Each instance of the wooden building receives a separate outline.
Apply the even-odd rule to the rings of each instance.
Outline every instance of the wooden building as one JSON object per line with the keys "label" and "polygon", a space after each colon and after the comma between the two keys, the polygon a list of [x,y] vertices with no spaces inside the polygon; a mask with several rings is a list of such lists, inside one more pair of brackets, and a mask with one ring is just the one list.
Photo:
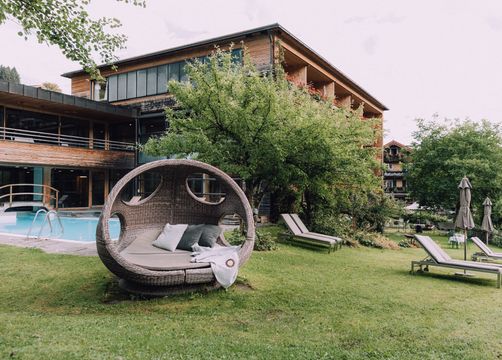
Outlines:
{"label": "wooden building", "polygon": [[[163,111],[166,106],[172,106],[174,102],[167,90],[167,81],[172,80],[182,81],[186,79],[184,68],[187,60],[204,57],[211,53],[216,45],[225,48],[234,43],[233,55],[236,61],[242,61],[242,46],[248,49],[251,60],[260,71],[270,71],[282,65],[291,81],[301,86],[307,86],[324,96],[334,97],[336,106],[356,108],[363,106],[363,117],[380,119],[379,128],[382,128],[385,106],[347,76],[293,35],[278,24],[266,26],[118,61],[115,70],[106,65],[100,66],[100,70],[107,83],[100,84],[90,79],[89,75],[81,70],[66,73],[62,75],[71,79],[71,95],[65,95],[31,87],[0,82],[0,162],[0,185],[15,182],[28,182],[50,184],[61,191],[61,196],[68,195],[61,205],[72,208],[100,206],[113,183],[130,168],[153,159],[135,151],[135,143],[144,143],[149,137],[163,133],[167,125]],[[383,156],[382,137],[378,136],[374,144]]]}
{"label": "wooden building", "polygon": [[384,191],[397,199],[405,201],[408,200],[408,193],[406,181],[406,171],[405,164],[410,161],[410,156],[411,148],[399,142],[392,140],[384,145],[384,162],[385,166],[384,179]]}

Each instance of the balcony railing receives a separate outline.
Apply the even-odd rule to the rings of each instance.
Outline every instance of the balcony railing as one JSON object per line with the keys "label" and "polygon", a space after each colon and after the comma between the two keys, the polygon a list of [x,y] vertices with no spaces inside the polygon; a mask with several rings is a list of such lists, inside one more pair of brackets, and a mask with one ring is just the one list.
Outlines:
{"label": "balcony railing", "polygon": [[133,143],[99,139],[92,139],[84,137],[50,133],[36,131],[2,127],[0,127],[0,140],[7,140],[35,144],[43,144],[54,145],[64,147],[75,147],[91,149],[111,150],[120,151],[134,151],[137,146]]}
{"label": "balcony railing", "polygon": [[388,187],[384,188],[384,191],[388,193],[406,193],[406,187]]}

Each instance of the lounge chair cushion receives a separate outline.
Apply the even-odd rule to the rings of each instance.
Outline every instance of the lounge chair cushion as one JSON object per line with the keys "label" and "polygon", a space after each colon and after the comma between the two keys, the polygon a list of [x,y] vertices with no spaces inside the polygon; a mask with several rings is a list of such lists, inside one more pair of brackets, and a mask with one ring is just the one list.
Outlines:
{"label": "lounge chair cushion", "polygon": [[198,243],[200,239],[205,225],[203,224],[196,225],[189,225],[185,231],[177,247],[179,249],[188,251],[192,251],[192,246]]}
{"label": "lounge chair cushion", "polygon": [[170,224],[166,224],[163,230],[158,237],[152,244],[153,245],[159,248],[164,249],[171,251],[175,251],[177,246],[179,243],[184,233],[188,226],[187,224],[178,224],[174,225]]}
{"label": "lounge chair cushion", "polygon": [[215,244],[222,231],[222,227],[221,229],[218,225],[204,225],[203,230],[201,236],[199,240],[199,244],[200,246],[209,247],[214,247]]}

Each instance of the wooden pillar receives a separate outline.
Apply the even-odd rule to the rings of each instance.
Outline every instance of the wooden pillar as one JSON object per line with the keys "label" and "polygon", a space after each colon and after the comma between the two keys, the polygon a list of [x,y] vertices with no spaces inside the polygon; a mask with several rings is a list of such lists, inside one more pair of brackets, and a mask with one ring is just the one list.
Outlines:
{"label": "wooden pillar", "polygon": [[92,207],[92,203],[93,185],[93,172],[94,171],[90,170],[88,172],[88,207],[90,208]]}
{"label": "wooden pillar", "polygon": [[327,98],[334,98],[335,96],[335,84],[334,82],[330,82],[328,83],[323,85],[322,92],[323,96]]}
{"label": "wooden pillar", "polygon": [[109,186],[110,174],[110,170],[108,169],[106,169],[104,173],[104,195],[105,199],[106,199],[108,195],[110,190]]}
{"label": "wooden pillar", "polygon": [[90,121],[89,126],[89,133],[88,138],[89,136],[89,149],[93,149],[94,131],[94,122],[92,121]]}
{"label": "wooden pillar", "polygon": [[203,174],[203,186],[202,191],[204,195],[203,194],[203,198],[207,201],[210,201],[210,195],[208,195],[210,192],[210,184],[209,175],[205,174]]}
{"label": "wooden pillar", "polygon": [[307,83],[307,66],[302,66],[292,69],[288,69],[288,77],[290,81],[291,81],[298,86],[305,86]]}
{"label": "wooden pillar", "polygon": [[351,108],[352,99],[351,95],[342,95],[338,97],[337,98],[336,100],[337,106],[349,109]]}

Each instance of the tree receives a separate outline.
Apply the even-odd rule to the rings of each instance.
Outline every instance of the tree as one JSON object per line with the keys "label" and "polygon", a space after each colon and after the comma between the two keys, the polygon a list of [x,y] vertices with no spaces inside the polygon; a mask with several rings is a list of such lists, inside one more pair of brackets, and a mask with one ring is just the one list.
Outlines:
{"label": "tree", "polygon": [[45,82],[41,84],[41,88],[43,89],[52,91],[57,92],[62,92],[62,91],[59,85],[55,83],[47,82]]}
{"label": "tree", "polygon": [[[98,54],[102,62],[108,64],[112,63],[116,60],[115,51],[124,47],[126,36],[119,34],[107,34],[108,31],[121,26],[119,19],[103,17],[99,19],[92,19],[86,9],[91,0],[0,0],[0,25],[8,19],[16,21],[22,27],[18,34],[26,39],[30,35],[34,34],[39,42],[58,46],[68,59],[79,62],[85,70],[89,72],[93,78],[102,79],[93,56]],[[145,6],[145,2],[141,0],[117,0],[136,5]]]}
{"label": "tree", "polygon": [[315,101],[305,88],[299,88],[290,84],[281,69],[277,69],[276,73],[264,75],[255,69],[245,50],[243,65],[234,63],[231,53],[217,49],[204,64],[197,60],[187,65],[190,82],[169,82],[169,90],[176,99],[177,107],[166,111],[168,121],[170,125],[168,132],[162,137],[148,140],[144,150],[153,155],[176,155],[180,157],[191,156],[219,167],[223,170],[244,180],[246,194],[252,206],[257,207],[265,192],[290,193],[309,218],[324,204],[329,204],[338,193],[346,197],[347,189],[369,186],[378,187],[379,182],[374,172],[377,167],[374,147],[364,145],[374,143],[375,127],[371,120],[361,121],[361,112],[332,107],[332,99]]}
{"label": "tree", "polygon": [[20,82],[20,76],[15,67],[9,68],[11,67],[0,65],[0,80],[11,82],[17,84],[21,83]]}
{"label": "tree", "polygon": [[459,194],[458,185],[463,176],[467,176],[470,180],[473,187],[471,204],[475,208],[480,208],[485,197],[489,196],[493,199],[502,199],[502,174],[500,170],[502,166],[502,140],[500,127],[487,121],[476,123],[468,120],[464,121],[448,122],[444,125],[434,121],[417,120],[418,130],[414,134],[415,141],[411,163],[408,167],[408,184],[412,197],[419,201],[421,205],[437,208],[454,209],[459,201]]}

